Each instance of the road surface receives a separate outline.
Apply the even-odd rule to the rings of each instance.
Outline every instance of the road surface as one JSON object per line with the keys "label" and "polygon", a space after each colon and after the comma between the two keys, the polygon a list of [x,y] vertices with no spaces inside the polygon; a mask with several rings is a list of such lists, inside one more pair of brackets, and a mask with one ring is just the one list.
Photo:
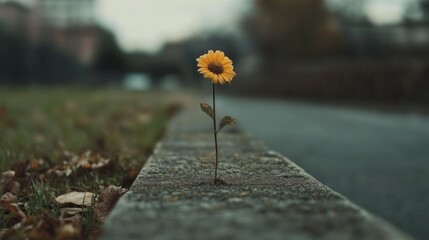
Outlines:
{"label": "road surface", "polygon": [[291,159],[319,180],[363,207],[389,221],[418,239],[429,239],[429,116],[410,114],[390,113],[341,107],[308,104],[296,102],[281,101],[256,100],[225,97],[219,97],[217,104],[218,112],[230,114],[238,119],[239,126],[257,138],[264,141],[267,145]]}

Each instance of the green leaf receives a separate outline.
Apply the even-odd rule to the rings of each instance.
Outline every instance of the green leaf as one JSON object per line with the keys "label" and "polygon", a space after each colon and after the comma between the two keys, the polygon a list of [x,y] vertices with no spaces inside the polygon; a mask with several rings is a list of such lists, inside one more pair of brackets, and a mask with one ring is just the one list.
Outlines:
{"label": "green leaf", "polygon": [[219,131],[225,127],[226,126],[235,124],[235,119],[230,116],[227,116],[223,117],[220,123],[218,131]]}
{"label": "green leaf", "polygon": [[214,113],[213,109],[209,104],[205,103],[200,103],[201,110],[213,119],[214,117]]}

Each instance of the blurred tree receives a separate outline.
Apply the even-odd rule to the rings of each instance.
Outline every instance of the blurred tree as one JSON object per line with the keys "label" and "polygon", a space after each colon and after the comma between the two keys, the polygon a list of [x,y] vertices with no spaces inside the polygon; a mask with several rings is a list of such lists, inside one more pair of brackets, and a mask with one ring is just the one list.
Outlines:
{"label": "blurred tree", "polygon": [[427,24],[429,24],[429,0],[420,0],[420,6],[422,10],[423,14],[423,21]]}
{"label": "blurred tree", "polygon": [[369,24],[365,14],[364,6],[367,1],[345,0],[325,0],[327,6],[330,11],[334,13],[339,20],[344,23],[351,24]]}
{"label": "blurred tree", "polygon": [[126,67],[127,67],[125,55],[124,53],[118,44],[114,34],[106,29],[100,29],[101,33],[100,34],[100,40],[99,46],[93,66],[93,68],[97,73],[106,74],[120,74],[126,71]]}
{"label": "blurred tree", "polygon": [[25,51],[27,45],[23,38],[15,35],[12,35],[0,28],[0,83],[12,83],[19,84],[25,81],[28,69],[25,64],[25,60],[26,56]]}
{"label": "blurred tree", "polygon": [[[323,99],[331,101],[372,102],[392,104],[429,104],[427,78],[429,67],[426,51],[427,45],[421,40],[428,36],[425,23],[429,22],[429,0],[420,0],[420,7],[416,7],[417,0],[411,0],[406,12],[411,25],[379,27],[371,23],[365,13],[365,3],[369,1],[357,0],[254,0],[255,9],[244,22],[245,29],[254,48],[256,63],[245,76],[247,84],[236,91],[274,96],[291,97],[311,99]],[[399,58],[390,56],[402,56],[401,47],[409,54],[407,58]],[[336,19],[328,12],[328,7],[335,15]],[[422,22],[416,22],[422,14]]]}
{"label": "blurred tree", "polygon": [[83,70],[83,66],[74,59],[66,55],[49,45],[42,43],[37,44],[29,42],[24,35],[14,34],[0,29],[0,61],[0,84],[14,85],[33,84],[60,84],[78,79]]}
{"label": "blurred tree", "polygon": [[336,53],[342,46],[342,40],[338,26],[326,9],[323,0],[255,0],[256,11],[245,21],[245,28],[253,41],[255,46],[259,49],[261,54],[271,59],[276,58],[284,59],[288,57],[314,57],[322,55]]}
{"label": "blurred tree", "polygon": [[30,68],[30,72],[29,79],[30,83],[34,83],[54,85],[59,85],[67,83],[81,83],[81,78],[85,71],[84,66],[76,59],[59,51],[54,47],[49,44],[43,43],[36,46],[32,46],[33,49],[28,50],[28,54],[34,54]]}

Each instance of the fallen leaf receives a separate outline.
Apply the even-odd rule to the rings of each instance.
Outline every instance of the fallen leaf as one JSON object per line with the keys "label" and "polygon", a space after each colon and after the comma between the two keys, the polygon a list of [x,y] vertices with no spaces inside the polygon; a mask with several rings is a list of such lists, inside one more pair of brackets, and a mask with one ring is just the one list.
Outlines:
{"label": "fallen leaf", "polygon": [[134,179],[137,177],[140,172],[140,170],[138,168],[134,167],[133,167],[129,169],[128,172],[128,177]]}
{"label": "fallen leaf", "polygon": [[20,184],[16,181],[11,181],[7,183],[5,187],[5,190],[15,195],[18,195],[20,190]]}
{"label": "fallen leaf", "polygon": [[56,176],[60,177],[63,176],[67,176],[67,177],[71,175],[73,171],[72,169],[68,168],[69,169],[62,170],[52,169],[47,172],[48,174],[52,174],[53,172]]}
{"label": "fallen leaf", "polygon": [[3,202],[0,205],[1,207],[3,204],[4,203],[11,203],[16,201],[17,199],[17,197],[13,194],[9,192],[8,192],[4,194],[3,194],[1,198],[0,197],[0,202]]}
{"label": "fallen leaf", "polygon": [[16,239],[18,232],[16,229],[10,228],[8,229],[0,229],[0,239]]}
{"label": "fallen leaf", "polygon": [[30,239],[35,240],[48,240],[55,239],[55,237],[57,230],[60,226],[60,221],[51,217],[47,215],[44,215],[42,219],[37,225],[36,228],[32,229],[28,235]]}
{"label": "fallen leaf", "polygon": [[81,206],[85,205],[86,206],[91,206],[93,199],[94,194],[90,192],[71,192],[66,194],[58,196],[55,200],[59,203],[61,204],[65,204],[70,203]]}
{"label": "fallen leaf", "polygon": [[79,214],[85,210],[87,209],[79,208],[61,208],[60,211],[60,217],[62,218],[74,216],[78,214]]}
{"label": "fallen leaf", "polygon": [[91,156],[91,151],[87,151],[86,153],[79,157],[73,159],[73,162],[75,162],[76,168],[91,169],[93,170],[102,168],[108,166],[110,162],[110,160],[104,158],[99,155],[97,155]]}
{"label": "fallen leaf", "polygon": [[108,159],[99,158],[98,162],[94,163],[91,165],[91,169],[98,169],[108,166],[110,162],[110,160]]}
{"label": "fallen leaf", "polygon": [[[2,218],[5,218],[5,222],[4,223],[2,219],[2,225],[6,227],[10,228],[21,222],[27,217],[24,212],[21,211],[18,204],[8,202],[0,201],[0,206]],[[0,237],[0,239],[4,239],[2,238]]]}
{"label": "fallen leaf", "polygon": [[7,184],[12,181],[15,176],[15,171],[7,171],[3,172],[0,178],[0,192],[4,192],[5,189]]}
{"label": "fallen leaf", "polygon": [[15,175],[15,171],[13,171],[9,170],[9,171],[4,172],[0,175],[2,175],[2,179],[5,178],[13,178]]}
{"label": "fallen leaf", "polygon": [[56,238],[57,239],[61,240],[65,240],[80,239],[80,230],[71,224],[65,224],[59,228]]}
{"label": "fallen leaf", "polygon": [[29,168],[32,170],[37,170],[40,166],[40,165],[39,161],[35,159],[31,159],[29,162]]}
{"label": "fallen leaf", "polygon": [[18,229],[22,229],[24,227],[31,226],[31,225],[36,223],[34,217],[30,216],[29,216],[27,217],[26,217],[19,223],[13,226],[13,228]]}
{"label": "fallen leaf", "polygon": [[[34,217],[29,216],[31,217],[26,217],[19,222],[14,225],[9,229],[12,229],[22,234],[23,233],[29,232],[30,230],[34,228],[35,222],[36,224]],[[9,237],[5,237],[5,239],[9,239],[10,238],[15,239],[11,237],[13,236]],[[2,236],[0,236],[0,239],[3,239]],[[22,238],[18,238],[16,239],[20,239]]]}
{"label": "fallen leaf", "polygon": [[29,239],[36,240],[48,240],[59,239],[57,240],[81,239],[81,232],[80,228],[81,222],[81,218],[79,214],[73,217],[65,219],[57,219],[45,214],[39,222],[36,227],[31,229],[31,230],[28,234]]}
{"label": "fallen leaf", "polygon": [[18,216],[22,219],[26,218],[26,216],[19,207],[19,205],[15,203],[10,203],[9,205],[8,203],[7,210],[14,215]]}
{"label": "fallen leaf", "polygon": [[71,224],[75,226],[76,227],[80,227],[81,225],[82,219],[81,215],[77,214],[71,217],[65,218],[60,218],[61,225],[62,224]]}
{"label": "fallen leaf", "polygon": [[12,171],[13,169],[14,174],[14,178],[24,178],[28,172],[28,162],[26,161],[19,161],[15,163],[14,162],[11,166]]}
{"label": "fallen leaf", "polygon": [[96,217],[99,222],[104,222],[105,219],[111,210],[119,199],[127,190],[127,189],[119,187],[113,186],[111,185],[101,191],[101,193],[97,198],[95,204],[94,210]]}
{"label": "fallen leaf", "polygon": [[[77,214],[71,217],[65,218],[60,217],[59,222],[60,220],[61,226],[57,232],[57,236],[56,239],[62,239],[60,240],[69,239],[80,239],[81,233],[82,219],[81,215]],[[88,209],[84,209],[85,211]]]}

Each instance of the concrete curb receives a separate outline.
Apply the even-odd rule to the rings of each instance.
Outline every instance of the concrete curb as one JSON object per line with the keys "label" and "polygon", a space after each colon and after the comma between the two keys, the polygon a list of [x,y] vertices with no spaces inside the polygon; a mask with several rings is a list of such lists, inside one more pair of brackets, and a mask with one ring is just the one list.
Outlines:
{"label": "concrete curb", "polygon": [[130,190],[116,205],[105,224],[102,239],[248,239],[408,239],[412,239],[388,223],[374,216],[352,203],[341,195],[319,182],[285,157],[268,149],[264,144],[252,139],[236,129],[220,133],[220,177],[226,182],[224,186],[213,185],[213,141],[210,129],[210,122],[202,113],[184,112],[172,122],[170,130],[165,138],[156,148],[152,156],[142,170]]}

